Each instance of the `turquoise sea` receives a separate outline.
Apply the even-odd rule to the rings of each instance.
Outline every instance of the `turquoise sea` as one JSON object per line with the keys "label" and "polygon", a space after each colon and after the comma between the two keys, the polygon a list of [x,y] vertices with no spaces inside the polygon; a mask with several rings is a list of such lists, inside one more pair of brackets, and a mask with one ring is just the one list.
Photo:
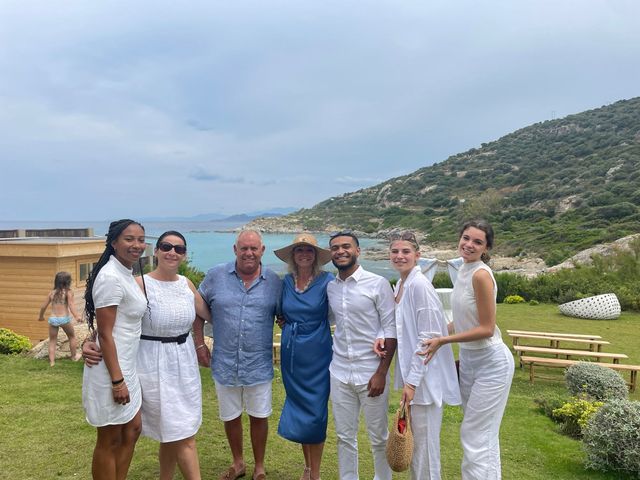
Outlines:
{"label": "turquoise sea", "polygon": [[[155,238],[167,230],[176,230],[183,234],[187,240],[189,261],[199,269],[205,272],[214,265],[227,262],[233,259],[233,246],[236,234],[233,230],[243,225],[236,223],[214,222],[188,222],[180,221],[166,222],[143,222],[149,243],[155,243]],[[75,221],[71,222],[55,221],[0,221],[0,230],[23,228],[93,228],[96,236],[105,236],[110,222],[102,221]],[[287,266],[273,254],[274,250],[290,244],[294,235],[288,234],[264,234],[263,239],[266,247],[266,251],[263,257],[263,264],[279,273],[284,273]],[[368,261],[362,258],[361,262],[365,268],[388,278],[397,276],[387,260],[381,261]],[[376,239],[360,238],[362,250],[373,247],[379,248],[384,246]],[[325,234],[316,234],[320,246],[328,246],[329,237]],[[334,271],[334,267],[330,263],[324,268],[330,271]]]}

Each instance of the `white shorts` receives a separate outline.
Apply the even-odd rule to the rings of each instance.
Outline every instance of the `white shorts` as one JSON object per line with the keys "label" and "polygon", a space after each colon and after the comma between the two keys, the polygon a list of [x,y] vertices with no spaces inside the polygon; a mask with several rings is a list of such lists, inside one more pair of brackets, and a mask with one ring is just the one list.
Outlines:
{"label": "white shorts", "polygon": [[219,409],[219,416],[222,421],[230,421],[241,416],[243,409],[249,415],[256,418],[266,418],[270,416],[272,412],[272,393],[271,382],[250,386],[224,386],[215,380],[216,391],[218,399]]}

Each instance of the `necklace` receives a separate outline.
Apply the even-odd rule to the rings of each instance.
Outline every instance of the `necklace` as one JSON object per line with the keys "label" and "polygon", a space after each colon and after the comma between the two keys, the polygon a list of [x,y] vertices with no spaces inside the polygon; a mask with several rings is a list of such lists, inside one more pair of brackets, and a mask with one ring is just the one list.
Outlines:
{"label": "necklace", "polygon": [[302,293],[308,289],[314,278],[314,275],[310,276],[308,280],[302,289],[298,289],[298,278],[297,274],[293,273],[294,283],[294,287],[296,292],[298,293]]}

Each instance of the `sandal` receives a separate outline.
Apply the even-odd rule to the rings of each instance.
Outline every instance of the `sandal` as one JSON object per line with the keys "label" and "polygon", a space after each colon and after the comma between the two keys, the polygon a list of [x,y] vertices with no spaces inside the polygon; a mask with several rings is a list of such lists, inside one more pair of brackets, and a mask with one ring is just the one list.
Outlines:
{"label": "sandal", "polygon": [[305,466],[304,470],[299,480],[310,480],[311,468]]}
{"label": "sandal", "polygon": [[232,464],[219,478],[219,480],[235,480],[238,478],[245,476],[246,472],[246,468],[244,466],[241,470],[236,470]]}

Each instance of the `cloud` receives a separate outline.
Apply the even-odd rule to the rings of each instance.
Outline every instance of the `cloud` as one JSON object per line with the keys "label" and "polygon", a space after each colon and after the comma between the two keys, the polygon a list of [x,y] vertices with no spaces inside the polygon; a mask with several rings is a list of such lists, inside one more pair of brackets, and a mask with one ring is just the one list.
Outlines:
{"label": "cloud", "polygon": [[343,176],[335,179],[337,183],[345,185],[360,186],[369,186],[383,182],[385,178],[361,177]]}
{"label": "cloud", "polygon": [[200,165],[196,165],[192,170],[189,175],[189,177],[195,180],[200,181],[220,183],[238,183],[242,184],[247,183],[245,179],[241,177],[227,177],[217,174],[212,173],[205,168],[204,166]]}
{"label": "cloud", "polygon": [[[123,16],[120,3],[37,1],[38,8],[26,8],[23,1],[0,2],[0,43],[12,46],[0,52],[0,123],[1,193],[0,218],[89,218],[115,211],[131,216],[196,215],[208,204],[233,213],[286,205],[309,206],[336,195],[405,174],[535,122],[572,113],[638,95],[640,44],[640,2],[558,1],[517,2],[381,1],[364,10],[355,2],[278,0],[275,4],[254,0],[235,2],[193,0],[187,8],[180,3],[134,2]],[[159,202],[139,202],[140,191],[178,191],[172,212],[157,211]],[[67,187],[86,202],[69,202],[62,208],[50,200]]]}

